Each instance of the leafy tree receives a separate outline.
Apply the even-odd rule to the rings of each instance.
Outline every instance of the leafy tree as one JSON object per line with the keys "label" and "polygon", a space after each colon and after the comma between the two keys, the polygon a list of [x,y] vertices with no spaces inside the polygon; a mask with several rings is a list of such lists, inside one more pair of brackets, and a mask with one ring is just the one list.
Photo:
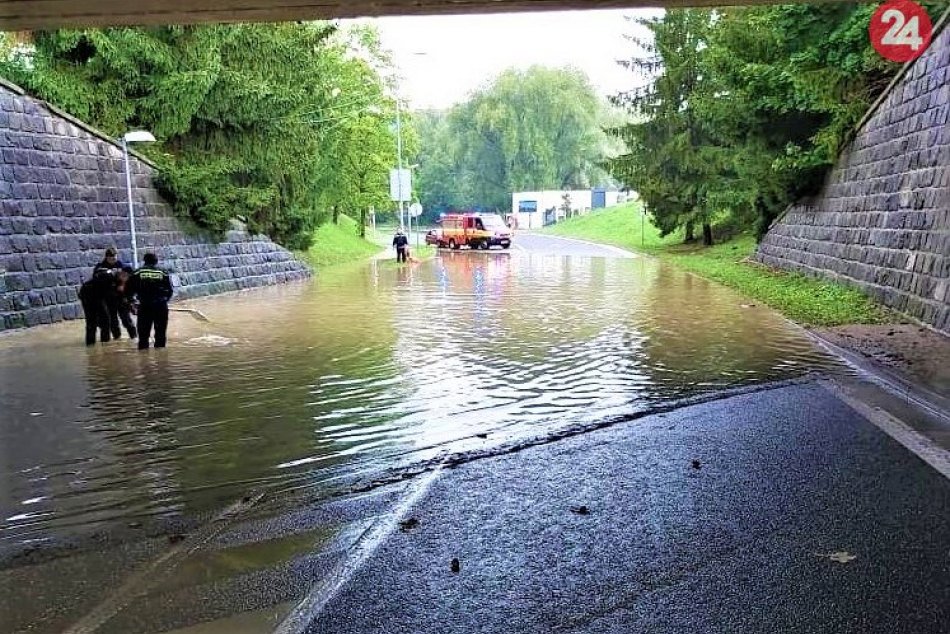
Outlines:
{"label": "leafy tree", "polygon": [[634,122],[619,129],[619,135],[629,148],[629,152],[611,162],[611,170],[615,176],[636,190],[646,203],[662,235],[666,235],[681,227],[685,227],[686,241],[693,241],[695,224],[702,225],[704,244],[712,244],[711,224],[717,208],[711,190],[722,185],[720,176],[729,177],[723,153],[696,112],[695,97],[709,90],[706,77],[702,73],[701,61],[711,23],[710,11],[689,9],[668,12],[661,18],[635,20],[653,34],[650,41],[636,41],[639,50],[628,65],[644,73],[657,72],[652,82],[643,88],[619,96],[615,102],[626,107],[634,116]]}
{"label": "leafy tree", "polygon": [[627,152],[610,163],[610,172],[640,193],[664,234],[682,228],[689,240],[694,224],[703,224],[705,242],[711,242],[711,225],[727,220],[743,228],[756,224],[761,235],[776,215],[797,198],[816,192],[856,125],[899,67],[876,55],[867,37],[867,27],[874,5],[835,3],[732,8],[713,11],[672,10],[656,20],[638,21],[650,31],[648,39],[631,38],[638,56],[646,51],[647,59],[634,59],[626,65],[649,82],[645,89],[615,98],[633,115],[634,124],[621,127],[618,133],[627,143]]}
{"label": "leafy tree", "polygon": [[[149,128],[160,142],[155,148],[141,148],[162,165],[158,183],[177,211],[210,228],[223,231],[233,217],[291,247],[305,248],[313,229],[332,215],[337,199],[348,186],[335,186],[352,176],[340,173],[351,163],[339,160],[344,137],[352,138],[355,125],[365,138],[370,120],[379,125],[372,134],[385,136],[389,126],[379,118],[352,123],[360,109],[385,100],[373,58],[363,55],[367,39],[358,33],[354,40],[326,23],[296,23],[70,30],[34,33],[32,55],[8,57],[0,66],[0,72],[40,96],[117,137],[130,128]],[[361,166],[355,178],[369,187],[368,168]]]}
{"label": "leafy tree", "polygon": [[605,109],[584,74],[574,69],[550,69],[536,66],[525,71],[507,70],[465,102],[452,108],[444,119],[432,114],[420,118],[422,144],[419,159],[424,168],[424,205],[439,207],[455,205],[481,208],[502,209],[509,206],[511,192],[528,189],[552,189],[588,187],[606,177],[601,165],[607,150],[608,139],[601,128]]}
{"label": "leafy tree", "polygon": [[439,111],[423,111],[414,113],[414,124],[418,137],[419,149],[414,161],[419,165],[416,184],[420,200],[427,216],[434,218],[440,213],[464,206],[464,193],[468,187],[461,177],[461,171],[456,161],[455,150],[455,139],[449,125],[446,113]]}
{"label": "leafy tree", "polygon": [[562,202],[560,207],[560,211],[562,211],[565,217],[571,217],[573,213],[573,208],[570,193],[566,192],[562,195]]}

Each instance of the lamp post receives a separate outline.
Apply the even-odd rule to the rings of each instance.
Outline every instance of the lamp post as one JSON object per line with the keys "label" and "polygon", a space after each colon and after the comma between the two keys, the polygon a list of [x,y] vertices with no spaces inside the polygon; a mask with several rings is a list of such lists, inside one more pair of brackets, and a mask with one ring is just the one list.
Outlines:
{"label": "lamp post", "polygon": [[404,215],[404,198],[402,188],[402,148],[401,125],[401,107],[398,93],[396,99],[396,125],[397,147],[397,164],[398,168],[397,177],[397,193],[399,200],[399,208],[400,228],[405,228],[406,226]]}
{"label": "lamp post", "polygon": [[139,130],[127,132],[122,138],[122,146],[124,155],[128,208],[130,227],[133,264],[133,268],[138,268],[137,245],[132,194],[130,166],[128,147],[128,143],[147,142],[154,142],[156,140],[152,134],[146,131]]}
{"label": "lamp post", "polygon": [[[398,167],[398,173],[397,193],[399,200],[399,210],[400,228],[406,227],[406,217],[404,201],[404,193],[402,187],[402,171],[403,167],[401,125],[401,107],[399,95],[399,86],[401,79],[398,74],[394,73],[393,80],[393,85],[395,94],[396,110],[397,161]],[[423,51],[411,52],[412,56],[422,57],[428,54]],[[408,228],[411,234],[411,219]]]}

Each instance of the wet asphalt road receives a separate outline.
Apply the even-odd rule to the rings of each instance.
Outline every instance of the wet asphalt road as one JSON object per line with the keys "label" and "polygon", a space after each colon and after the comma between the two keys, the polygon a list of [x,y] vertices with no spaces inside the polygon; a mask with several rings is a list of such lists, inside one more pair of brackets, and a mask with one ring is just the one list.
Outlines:
{"label": "wet asphalt road", "polygon": [[[738,396],[643,419],[555,443],[467,464],[445,472],[405,517],[419,521],[412,529],[394,532],[314,618],[307,633],[514,632],[732,633],[737,632],[946,633],[950,622],[950,482],[852,410],[819,384],[810,383]],[[452,558],[459,559],[459,573],[451,572]]]}
{"label": "wet asphalt road", "polygon": [[[814,381],[718,399],[510,453],[502,451],[330,500],[267,496],[230,517],[209,516],[175,527],[129,524],[125,531],[137,538],[101,536],[99,547],[64,557],[30,559],[0,574],[0,631],[215,634],[278,632],[668,632],[858,632],[947,633],[950,620],[950,482]],[[622,256],[611,248],[542,235],[518,233],[513,250],[453,254],[458,259],[502,258],[519,250],[542,256]],[[292,610],[309,591],[307,610]],[[416,492],[408,511],[395,513]],[[400,531],[398,520],[415,520]]]}
{"label": "wet asphalt road", "polygon": [[564,255],[582,257],[638,257],[631,253],[615,247],[578,240],[537,233],[516,232],[512,244],[512,250],[532,253]]}

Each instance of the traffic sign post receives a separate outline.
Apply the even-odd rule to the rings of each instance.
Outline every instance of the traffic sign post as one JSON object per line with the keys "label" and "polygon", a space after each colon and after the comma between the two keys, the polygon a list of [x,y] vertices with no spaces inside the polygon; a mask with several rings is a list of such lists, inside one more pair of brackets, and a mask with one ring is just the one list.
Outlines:
{"label": "traffic sign post", "polygon": [[[423,209],[421,204],[417,202],[411,204],[408,208],[408,213],[411,218],[418,219],[421,215],[423,213]],[[416,244],[417,248],[419,245],[419,224],[417,220]]]}
{"label": "traffic sign post", "polygon": [[411,181],[411,170],[400,168],[390,170],[390,199],[398,203],[399,211],[399,219],[400,227],[405,227],[406,223],[406,219],[404,216],[404,207],[403,203],[409,200],[412,192]]}
{"label": "traffic sign post", "polygon": [[411,181],[411,169],[390,169],[390,199],[396,202],[405,202],[410,200],[412,190]]}
{"label": "traffic sign post", "polygon": [[924,8],[911,0],[892,0],[878,7],[873,15],[869,27],[869,36],[872,44],[879,54],[889,60],[897,62],[909,62],[922,55],[929,45],[932,37],[933,26],[929,16]]}

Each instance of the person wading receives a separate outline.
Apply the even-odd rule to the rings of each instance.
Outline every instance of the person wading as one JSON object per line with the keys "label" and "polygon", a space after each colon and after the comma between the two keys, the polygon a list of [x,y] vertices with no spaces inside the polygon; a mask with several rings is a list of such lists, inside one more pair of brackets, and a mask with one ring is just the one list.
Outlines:
{"label": "person wading", "polygon": [[156,254],[148,252],[143,257],[144,265],[133,273],[126,285],[126,296],[138,299],[137,323],[138,327],[138,348],[141,350],[149,348],[149,339],[154,325],[155,348],[165,347],[168,318],[168,302],[174,294],[170,278],[166,272],[157,268],[158,260]]}
{"label": "person wading", "polygon": [[82,284],[78,294],[84,313],[86,328],[86,345],[94,345],[96,341],[96,334],[98,329],[101,343],[110,342],[110,326],[108,310],[106,299],[107,295],[111,290],[111,283],[106,276],[96,276]]}
{"label": "person wading", "polygon": [[409,240],[401,229],[396,231],[397,232],[393,240],[393,247],[395,248],[397,256],[397,262],[406,262],[408,259],[408,250]]}
{"label": "person wading", "polygon": [[128,311],[125,306],[123,300],[120,276],[123,270],[131,271],[131,267],[127,266],[118,259],[116,249],[112,247],[105,250],[104,259],[93,268],[93,278],[101,281],[105,290],[104,298],[106,305],[109,321],[109,327],[112,339],[119,339],[121,335],[120,321],[126,329],[130,338],[136,339],[136,330]]}

